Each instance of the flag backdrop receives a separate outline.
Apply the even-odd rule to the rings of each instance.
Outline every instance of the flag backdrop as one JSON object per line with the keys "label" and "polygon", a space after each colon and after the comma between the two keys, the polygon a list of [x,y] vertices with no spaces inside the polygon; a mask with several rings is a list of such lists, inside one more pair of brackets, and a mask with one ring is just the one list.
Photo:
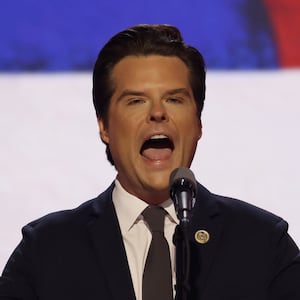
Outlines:
{"label": "flag backdrop", "polygon": [[114,179],[115,171],[106,160],[103,146],[99,138],[91,97],[91,70],[99,50],[113,34],[130,26],[142,23],[169,23],[179,27],[186,42],[195,46],[203,53],[207,66],[207,96],[203,117],[203,134],[192,167],[198,180],[214,192],[239,198],[272,211],[289,220],[291,235],[300,243],[300,223],[298,213],[300,209],[299,133],[300,123],[299,85],[300,81],[300,0],[167,0],[163,1],[45,0],[2,0],[0,4],[0,141],[0,270],[20,238],[20,229],[24,224],[49,212],[73,207],[101,192]]}
{"label": "flag backdrop", "polygon": [[292,67],[300,65],[300,41],[299,37],[300,19],[300,5],[298,0],[213,0],[209,1],[193,0],[138,1],[134,0],[126,1],[74,0],[3,0],[1,4],[0,19],[1,24],[0,29],[1,43],[0,50],[0,69],[4,71],[17,70],[53,70],[58,71],[67,70],[90,70],[99,49],[111,35],[127,27],[140,23],[169,23],[179,26],[187,42],[194,45],[204,53],[208,68],[221,68],[242,69]]}

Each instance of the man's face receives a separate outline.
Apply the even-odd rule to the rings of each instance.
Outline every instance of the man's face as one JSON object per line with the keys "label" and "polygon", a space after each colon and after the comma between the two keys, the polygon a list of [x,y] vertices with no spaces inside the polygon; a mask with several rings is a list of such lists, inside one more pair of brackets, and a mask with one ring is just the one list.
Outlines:
{"label": "man's face", "polygon": [[181,166],[189,167],[193,158],[198,140],[201,136],[201,124],[197,114],[197,110],[191,86],[189,80],[189,71],[183,61],[176,57],[168,57],[156,55],[149,56],[128,56],[117,63],[112,72],[112,81],[114,85],[114,91],[110,102],[107,125],[99,118],[99,127],[102,140],[109,144],[110,150],[118,173],[117,177],[124,188],[130,193],[151,204],[157,204],[169,198],[169,176],[174,169]]}

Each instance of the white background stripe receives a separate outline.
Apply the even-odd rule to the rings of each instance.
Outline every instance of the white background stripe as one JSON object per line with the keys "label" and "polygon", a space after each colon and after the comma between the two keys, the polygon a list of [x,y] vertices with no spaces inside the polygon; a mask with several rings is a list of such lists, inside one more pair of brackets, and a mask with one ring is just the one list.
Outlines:
{"label": "white background stripe", "polygon": [[[1,74],[0,76],[0,135],[1,139],[0,162],[0,267],[1,271],[9,256],[21,238],[20,230],[22,226],[34,219],[53,211],[74,207],[98,194],[114,180],[115,172],[106,160],[103,146],[98,136],[97,125],[91,98],[91,73],[63,74]],[[203,137],[200,141],[192,168],[198,180],[213,192],[242,199],[278,214],[290,222],[290,233],[300,245],[300,170],[299,158],[300,148],[299,134],[300,126],[300,70],[271,72],[223,72],[209,71],[207,81],[207,96],[203,118]]]}

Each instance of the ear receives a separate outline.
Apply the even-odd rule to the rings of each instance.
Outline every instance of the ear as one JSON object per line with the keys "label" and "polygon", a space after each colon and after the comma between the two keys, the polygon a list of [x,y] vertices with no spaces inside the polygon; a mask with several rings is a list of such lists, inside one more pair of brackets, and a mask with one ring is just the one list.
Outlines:
{"label": "ear", "polygon": [[105,124],[104,120],[102,118],[98,118],[98,125],[101,139],[105,144],[109,144],[109,137],[108,128]]}

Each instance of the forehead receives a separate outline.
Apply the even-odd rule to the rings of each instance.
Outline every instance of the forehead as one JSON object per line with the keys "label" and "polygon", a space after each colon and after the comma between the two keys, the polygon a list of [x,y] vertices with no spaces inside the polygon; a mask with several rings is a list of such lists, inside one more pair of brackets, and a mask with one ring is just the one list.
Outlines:
{"label": "forehead", "polygon": [[185,63],[180,58],[173,56],[150,55],[146,56],[127,56],[117,63],[112,70],[112,78],[115,88],[123,84],[130,85],[153,83],[162,84],[180,85],[189,86],[189,70]]}

